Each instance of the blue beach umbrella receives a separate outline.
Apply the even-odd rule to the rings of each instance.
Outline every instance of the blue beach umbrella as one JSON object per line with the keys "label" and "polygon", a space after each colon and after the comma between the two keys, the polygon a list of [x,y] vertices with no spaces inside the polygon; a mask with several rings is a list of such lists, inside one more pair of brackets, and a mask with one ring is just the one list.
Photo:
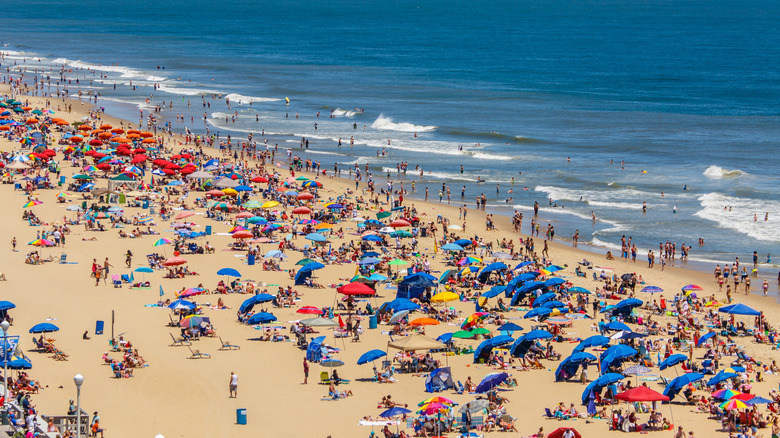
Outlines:
{"label": "blue beach umbrella", "polygon": [[378,349],[374,349],[367,352],[361,355],[358,360],[356,364],[361,365],[370,362],[372,362],[382,357],[386,356],[386,352]]}
{"label": "blue beach umbrella", "polygon": [[167,307],[175,310],[188,309],[194,309],[196,306],[196,304],[189,301],[187,301],[183,299],[177,299],[168,305]]}
{"label": "blue beach umbrella", "polygon": [[461,251],[465,249],[461,246],[455,243],[447,243],[441,247],[442,250],[449,251]]}
{"label": "blue beach umbrella", "polygon": [[55,332],[59,331],[59,327],[53,324],[49,323],[39,323],[32,327],[29,331],[29,333],[40,333]]}
{"label": "blue beach umbrella", "polygon": [[327,239],[324,235],[317,233],[309,233],[304,237],[308,240],[315,242],[323,242],[327,241]]}
{"label": "blue beach umbrella", "polygon": [[249,325],[253,325],[264,324],[278,320],[273,314],[266,312],[260,312],[251,316],[247,323]]}
{"label": "blue beach umbrella", "polygon": [[230,276],[240,278],[241,276],[240,272],[233,268],[223,268],[217,271],[218,276],[219,275],[226,276]]}
{"label": "blue beach umbrella", "polygon": [[606,345],[609,344],[610,340],[609,338],[604,336],[598,335],[593,335],[580,342],[574,349],[574,352],[582,351],[586,348]]}
{"label": "blue beach umbrella", "polygon": [[683,354],[673,354],[666,358],[658,365],[661,370],[667,369],[666,368],[674,366],[687,360],[687,356]]}
{"label": "blue beach umbrella", "polygon": [[487,392],[496,387],[508,379],[508,375],[505,371],[500,373],[492,373],[487,375],[477,386],[474,393],[483,393]]}
{"label": "blue beach umbrella", "polygon": [[382,412],[379,416],[385,418],[390,418],[395,416],[407,414],[413,412],[409,410],[408,409],[397,406],[396,406]]}
{"label": "blue beach umbrella", "polygon": [[738,374],[729,372],[721,371],[710,379],[707,383],[708,386],[714,386],[721,382],[738,376]]}

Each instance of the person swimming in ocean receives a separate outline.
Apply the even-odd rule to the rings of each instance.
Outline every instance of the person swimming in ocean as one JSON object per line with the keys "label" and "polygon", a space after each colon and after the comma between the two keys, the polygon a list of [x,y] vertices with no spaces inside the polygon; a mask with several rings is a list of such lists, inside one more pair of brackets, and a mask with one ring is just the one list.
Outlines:
{"label": "person swimming in ocean", "polygon": [[513,199],[511,196],[509,199],[508,197],[505,201],[506,203],[510,203]]}

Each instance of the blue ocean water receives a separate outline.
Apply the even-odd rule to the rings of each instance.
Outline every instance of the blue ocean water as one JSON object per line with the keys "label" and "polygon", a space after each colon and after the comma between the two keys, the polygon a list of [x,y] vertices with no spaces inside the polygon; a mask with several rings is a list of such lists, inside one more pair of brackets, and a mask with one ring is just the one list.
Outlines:
{"label": "blue ocean water", "polygon": [[[232,1],[104,2],[85,0],[77,5],[43,0],[5,9],[0,19],[0,40],[4,44],[3,75],[20,68],[58,71],[63,65],[80,84],[68,84],[70,92],[100,93],[99,104],[118,116],[138,121],[140,111],[165,101],[174,105],[161,116],[176,128],[241,137],[264,130],[270,143],[297,149],[301,136],[310,139],[310,151],[297,153],[322,161],[324,168],[368,165],[373,174],[416,183],[418,195],[428,186],[433,198],[443,183],[451,187],[452,201],[472,206],[474,197],[485,192],[492,210],[509,214],[515,209],[528,214],[535,200],[542,204],[542,221],[556,224],[557,236],[570,236],[579,228],[581,241],[613,249],[622,235],[631,236],[641,249],[656,249],[662,240],[694,246],[691,258],[720,262],[777,252],[780,241],[780,144],[780,71],[776,68],[780,53],[780,5],[771,1],[553,1],[438,2],[396,1],[311,2],[296,0],[273,2]],[[395,174],[399,162],[409,162],[407,175]],[[233,105],[211,98],[214,92],[230,98]],[[186,114],[187,124],[175,123],[175,114]],[[767,264],[765,273],[778,266]]]}

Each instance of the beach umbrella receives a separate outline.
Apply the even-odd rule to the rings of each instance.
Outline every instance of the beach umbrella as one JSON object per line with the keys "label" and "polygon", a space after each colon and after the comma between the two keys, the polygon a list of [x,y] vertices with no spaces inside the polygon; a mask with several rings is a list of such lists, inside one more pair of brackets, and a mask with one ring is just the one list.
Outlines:
{"label": "beach umbrella", "polygon": [[421,317],[411,321],[409,323],[410,326],[422,326],[435,325],[439,325],[440,323],[439,321],[432,318],[425,317]]}
{"label": "beach umbrella", "polygon": [[687,373],[677,377],[670,382],[664,389],[663,394],[669,396],[670,400],[675,398],[675,397],[682,389],[682,388],[691,383],[701,380],[704,376],[699,373]]}
{"label": "beach umbrella", "polygon": [[574,287],[567,289],[567,292],[572,293],[576,293],[591,294],[592,292],[582,287]]}
{"label": "beach umbrella", "polygon": [[714,386],[721,382],[738,376],[738,373],[732,373],[721,370],[721,371],[710,379],[707,383],[708,386]]}
{"label": "beach umbrella", "polygon": [[516,324],[511,322],[507,322],[496,329],[500,332],[511,332],[520,331],[524,329],[520,326]]}
{"label": "beach umbrella", "polygon": [[154,242],[153,246],[169,245],[173,242],[169,239],[165,238],[161,238]]}
{"label": "beach umbrella", "polygon": [[394,324],[409,315],[410,311],[411,310],[399,310],[394,313],[391,317],[389,321],[390,324]]}
{"label": "beach umbrella", "polygon": [[476,414],[481,412],[489,407],[489,401],[485,399],[478,399],[467,403],[462,406],[458,411],[459,414],[464,414],[468,412],[472,414]]}
{"label": "beach umbrella", "polygon": [[260,312],[253,315],[245,322],[249,325],[256,325],[265,324],[276,321],[277,319],[273,314],[266,312]]}
{"label": "beach umbrella", "polygon": [[389,302],[388,302],[385,308],[394,312],[397,312],[407,310],[416,310],[420,308],[420,305],[415,303],[408,299],[404,298],[397,298]]}
{"label": "beach umbrella", "polygon": [[750,399],[749,403],[753,405],[760,404],[769,404],[774,403],[774,401],[762,397],[756,396],[755,397]]}
{"label": "beach umbrella", "polygon": [[37,200],[31,200],[23,205],[23,208],[29,208],[38,205],[42,204],[44,202]]}
{"label": "beach umbrella", "polygon": [[733,398],[743,393],[732,389],[722,389],[717,391],[716,391],[711,394],[712,397],[721,400],[728,400]]}
{"label": "beach umbrella", "polygon": [[506,288],[506,286],[494,286],[488,291],[482,294],[481,297],[488,298],[496,297],[497,296],[505,292]]}
{"label": "beach umbrella", "polygon": [[633,331],[627,325],[618,321],[613,321],[605,325],[605,329],[611,331]]}
{"label": "beach umbrella", "polygon": [[523,317],[524,319],[528,319],[540,316],[547,316],[551,314],[552,313],[552,309],[547,307],[539,307],[526,312],[526,313]]}
{"label": "beach umbrella", "polygon": [[566,282],[567,281],[559,277],[552,277],[554,278],[547,279],[544,283],[544,287],[554,286],[562,284]]}
{"label": "beach umbrella", "polygon": [[187,263],[187,260],[181,257],[177,256],[165,260],[163,263],[164,266],[176,266],[181,265]]}
{"label": "beach umbrella", "polygon": [[427,404],[433,403],[437,403],[450,406],[455,406],[459,404],[445,397],[437,396],[433,396],[419,403],[418,402],[418,406],[423,406]]}
{"label": "beach umbrella", "polygon": [[449,251],[461,251],[465,249],[461,246],[457,244],[453,243],[447,243],[441,247],[442,250]]}
{"label": "beach umbrella", "polygon": [[7,362],[1,361],[0,360],[0,364],[4,364],[9,370],[24,370],[32,368],[32,365],[28,358],[21,356],[11,356]]}
{"label": "beach umbrella", "polygon": [[563,438],[565,433],[570,430],[573,434],[574,438],[582,438],[581,434],[575,429],[574,428],[566,427],[562,427],[555,430],[548,435],[548,438]]}
{"label": "beach umbrella", "polygon": [[46,247],[50,247],[55,245],[54,243],[46,239],[37,239],[28,243],[28,245]]}
{"label": "beach umbrella", "polygon": [[39,323],[30,328],[29,333],[42,333],[55,332],[59,331],[59,327],[53,324],[49,323]]}
{"label": "beach umbrella", "polygon": [[275,207],[279,205],[279,202],[275,201],[268,201],[261,204],[260,208],[267,209]]}
{"label": "beach umbrella", "polygon": [[239,271],[233,268],[223,268],[217,271],[217,275],[233,277],[241,278],[242,276]]}
{"label": "beach umbrella", "polygon": [[337,289],[338,292],[345,295],[373,295],[376,293],[374,289],[362,283],[358,282],[353,282],[338,288]]}
{"label": "beach umbrella", "polygon": [[382,357],[386,356],[386,352],[378,349],[374,349],[367,352],[361,355],[358,360],[356,364],[361,365],[370,362],[372,362]]}
{"label": "beach umbrella", "polygon": [[702,345],[715,336],[717,334],[714,332],[709,332],[704,335],[700,337],[696,344],[696,348]]}
{"label": "beach umbrella", "polygon": [[574,348],[574,352],[582,351],[586,348],[591,347],[601,346],[609,344],[610,340],[609,338],[604,336],[599,335],[595,335],[589,337],[582,341]]}
{"label": "beach umbrella", "polygon": [[322,315],[323,311],[320,309],[316,307],[312,306],[304,306],[295,311],[297,312],[295,313],[306,314],[311,314]]}
{"label": "beach umbrella", "polygon": [[690,284],[681,288],[682,292],[686,292],[686,295],[690,293],[691,292],[699,291],[703,291],[703,289],[701,286],[694,284]]}
{"label": "beach umbrella", "polygon": [[433,415],[441,412],[448,411],[452,408],[451,407],[443,404],[437,403],[430,403],[429,404],[425,404],[422,408],[418,410],[418,414],[429,415]]}
{"label": "beach umbrella", "polygon": [[323,242],[327,241],[327,239],[323,234],[315,233],[309,233],[304,237],[308,240],[315,242]]}
{"label": "beach umbrella", "polygon": [[335,368],[343,366],[345,364],[343,361],[336,359],[326,359],[322,361],[321,360],[320,365],[327,368]]}
{"label": "beach umbrella", "polygon": [[431,299],[432,302],[444,302],[455,301],[460,299],[459,295],[453,292],[445,291],[434,295]]}
{"label": "beach umbrella", "polygon": [[659,293],[663,292],[663,289],[657,286],[646,286],[639,291],[641,292],[654,294],[652,293]]}
{"label": "beach umbrella", "polygon": [[186,328],[197,327],[201,325],[201,323],[205,322],[210,323],[210,318],[197,315],[189,315],[181,319],[179,323],[179,327]]}
{"label": "beach umbrella", "polygon": [[683,354],[673,354],[668,357],[662,361],[659,365],[660,369],[663,370],[669,367],[674,366],[687,360],[687,356]]}
{"label": "beach umbrella", "polygon": [[718,406],[725,411],[736,409],[743,409],[752,407],[752,403],[745,401],[737,399],[731,399],[725,401]]}
{"label": "beach umbrella", "polygon": [[492,373],[487,375],[477,386],[475,390],[475,393],[479,394],[487,392],[496,387],[502,383],[508,378],[508,374],[505,372],[501,372],[499,373]]}
{"label": "beach umbrella", "polygon": [[649,373],[653,370],[649,368],[641,365],[633,365],[623,370],[622,374],[627,375],[636,375]]}
{"label": "beach umbrella", "polygon": [[397,406],[396,406],[386,410],[379,414],[380,417],[387,418],[395,417],[395,416],[407,414],[413,412],[409,410],[408,409]]}
{"label": "beach umbrella", "polygon": [[190,310],[195,308],[197,304],[181,299],[177,299],[168,305],[167,307],[176,310],[186,309]]}

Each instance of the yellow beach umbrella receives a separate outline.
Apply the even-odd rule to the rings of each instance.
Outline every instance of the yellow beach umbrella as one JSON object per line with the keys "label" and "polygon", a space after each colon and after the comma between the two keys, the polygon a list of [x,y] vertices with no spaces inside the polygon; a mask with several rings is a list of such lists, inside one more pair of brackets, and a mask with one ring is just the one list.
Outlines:
{"label": "yellow beach umbrella", "polygon": [[451,292],[440,292],[432,297],[430,301],[437,302],[444,302],[455,301],[460,299],[460,296],[458,294]]}
{"label": "yellow beach umbrella", "polygon": [[279,205],[279,202],[275,201],[267,201],[261,205],[261,208],[266,209],[275,207]]}
{"label": "yellow beach umbrella", "polygon": [[226,188],[222,190],[223,193],[228,196],[238,196],[238,192],[235,189],[231,188]]}

